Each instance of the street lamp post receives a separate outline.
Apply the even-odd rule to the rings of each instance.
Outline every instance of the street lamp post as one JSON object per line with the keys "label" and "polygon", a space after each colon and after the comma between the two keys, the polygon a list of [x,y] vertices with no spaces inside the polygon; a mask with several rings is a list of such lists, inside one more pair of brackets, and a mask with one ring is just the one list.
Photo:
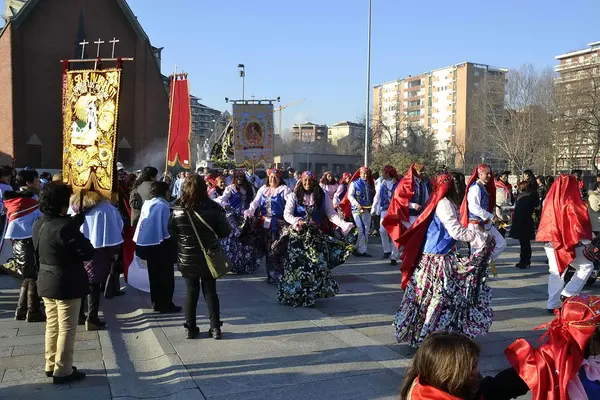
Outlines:
{"label": "street lamp post", "polygon": [[364,165],[368,167],[368,148],[369,126],[370,102],[370,79],[371,57],[371,16],[372,0],[369,0],[368,15],[368,41],[367,64],[367,76],[366,99],[365,129],[364,158]]}
{"label": "street lamp post", "polygon": [[238,68],[240,69],[240,76],[242,79],[242,100],[245,100],[245,65],[243,64],[238,64]]}

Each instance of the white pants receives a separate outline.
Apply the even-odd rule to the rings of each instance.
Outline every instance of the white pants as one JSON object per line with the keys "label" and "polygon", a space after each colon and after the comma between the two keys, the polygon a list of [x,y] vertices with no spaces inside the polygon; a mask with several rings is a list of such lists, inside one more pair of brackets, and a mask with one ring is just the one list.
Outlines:
{"label": "white pants", "polygon": [[560,296],[571,297],[579,294],[593,271],[593,263],[583,256],[583,245],[575,249],[576,258],[570,264],[576,271],[566,287],[563,280],[564,276],[560,276],[554,250],[549,246],[544,246],[549,263],[548,296],[547,309],[561,308],[561,303]]}
{"label": "white pants", "polygon": [[384,253],[391,253],[391,260],[398,260],[398,250],[396,246],[392,241],[388,233],[384,227],[383,228],[382,222],[386,215],[387,211],[381,211],[380,222],[380,227],[379,231],[383,249]]}
{"label": "white pants", "polygon": [[367,251],[368,235],[371,224],[371,217],[370,212],[366,211],[362,213],[356,212],[352,213],[355,223],[355,224],[359,231],[357,240],[356,249],[358,253],[366,253]]}
{"label": "white pants", "polygon": [[[496,228],[495,226],[490,224],[489,230],[486,225],[485,232],[492,236],[495,240],[496,244],[494,249],[491,255],[491,261],[496,261],[501,254],[505,249],[507,245],[506,241]],[[468,227],[472,230],[480,231],[480,226],[477,224],[469,224]],[[471,246],[471,255],[478,249]]]}

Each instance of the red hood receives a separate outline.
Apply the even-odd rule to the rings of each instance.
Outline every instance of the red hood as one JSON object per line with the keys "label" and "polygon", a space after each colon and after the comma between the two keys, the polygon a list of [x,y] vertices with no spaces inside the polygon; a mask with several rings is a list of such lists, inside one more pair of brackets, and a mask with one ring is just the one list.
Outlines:
{"label": "red hood", "polygon": [[406,229],[402,222],[402,221],[409,222],[409,205],[410,201],[414,195],[414,177],[419,176],[415,168],[415,162],[409,168],[406,174],[399,181],[399,183],[395,190],[385,217],[382,222],[382,224],[390,236],[390,237],[395,244],[402,234]]}

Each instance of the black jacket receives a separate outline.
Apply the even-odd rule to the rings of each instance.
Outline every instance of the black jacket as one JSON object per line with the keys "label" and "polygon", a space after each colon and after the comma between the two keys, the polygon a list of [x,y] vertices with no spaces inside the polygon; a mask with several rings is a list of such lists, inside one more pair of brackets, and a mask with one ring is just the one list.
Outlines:
{"label": "black jacket", "polygon": [[[168,229],[172,239],[177,243],[177,251],[179,268],[184,278],[206,278],[211,277],[205,258],[192,226],[187,211],[180,206],[178,201],[173,208],[169,221]],[[216,203],[209,199],[204,199],[196,211],[214,231],[219,238],[225,238],[231,233],[231,226],[226,218],[224,210]],[[219,244],[213,233],[195,216],[194,212],[190,212],[191,217],[205,248],[214,248]]]}
{"label": "black jacket", "polygon": [[532,191],[530,192],[521,194],[518,198],[516,203],[509,237],[516,239],[527,239],[531,240],[535,239],[535,227],[533,219],[533,214],[539,203],[539,195],[537,191]]}
{"label": "black jacket", "polygon": [[129,202],[131,209],[131,226],[136,227],[140,216],[141,209],[143,205],[144,201],[151,199],[150,190],[150,185],[152,184],[152,180],[143,182],[136,188],[131,190]]}
{"label": "black jacket", "polygon": [[34,245],[37,250],[39,265],[39,269],[37,285],[39,296],[61,300],[67,300],[81,298],[89,294],[88,283],[88,277],[82,262],[92,260],[94,253],[94,249],[91,243],[80,231],[80,225],[77,220],[69,217],[49,217],[44,215],[33,224],[33,237]]}

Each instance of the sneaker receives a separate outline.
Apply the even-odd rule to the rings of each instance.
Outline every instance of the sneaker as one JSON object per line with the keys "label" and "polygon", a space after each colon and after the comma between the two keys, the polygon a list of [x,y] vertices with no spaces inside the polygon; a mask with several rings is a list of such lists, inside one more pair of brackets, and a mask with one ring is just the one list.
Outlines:
{"label": "sneaker", "polygon": [[389,259],[391,256],[391,252],[385,252],[383,255],[382,259]]}
{"label": "sneaker", "polygon": [[79,371],[75,368],[73,368],[73,370],[72,374],[68,375],[69,376],[59,377],[53,376],[53,384],[68,384],[72,382],[79,381],[85,379],[86,375],[85,373]]}
{"label": "sneaker", "polygon": [[208,332],[209,336],[216,340],[221,340],[222,338],[222,333],[220,328],[210,328]]}
{"label": "sneaker", "polygon": [[186,333],[186,339],[194,339],[198,336],[200,331],[198,327],[189,328],[187,324],[184,324],[185,329]]}
{"label": "sneaker", "polygon": [[390,261],[390,265],[397,265],[397,261],[393,259],[391,260]]}

